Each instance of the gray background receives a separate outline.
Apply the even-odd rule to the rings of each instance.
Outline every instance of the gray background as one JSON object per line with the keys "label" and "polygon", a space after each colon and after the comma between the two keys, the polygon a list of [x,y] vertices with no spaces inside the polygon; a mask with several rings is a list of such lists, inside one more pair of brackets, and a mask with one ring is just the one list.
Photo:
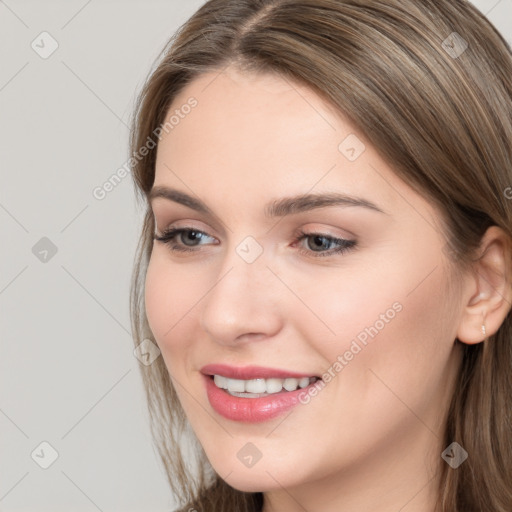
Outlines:
{"label": "gray background", "polygon": [[[0,511],[170,511],[174,503],[151,441],[138,360],[133,354],[128,307],[129,278],[142,214],[136,206],[130,175],[99,201],[92,194],[127,161],[128,126],[135,98],[158,53],[175,30],[204,2],[197,0],[136,1],[94,0],[0,0],[0,214],[2,247],[0,282],[1,339],[0,372]],[[512,42],[512,0],[479,0],[475,3]],[[39,466],[52,462],[52,450],[41,442],[48,442],[59,455],[46,470]],[[43,57],[57,43],[59,48],[47,58]]]}

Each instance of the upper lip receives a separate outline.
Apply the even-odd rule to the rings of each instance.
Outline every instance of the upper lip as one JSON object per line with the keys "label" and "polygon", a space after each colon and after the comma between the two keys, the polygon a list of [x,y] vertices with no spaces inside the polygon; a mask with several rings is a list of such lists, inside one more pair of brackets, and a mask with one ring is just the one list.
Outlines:
{"label": "upper lip", "polygon": [[288,370],[256,366],[252,366],[236,367],[224,364],[209,364],[202,367],[200,371],[206,375],[220,375],[228,378],[246,380],[261,378],[267,379],[270,378],[292,378],[315,377],[316,375],[309,373],[300,373]]}

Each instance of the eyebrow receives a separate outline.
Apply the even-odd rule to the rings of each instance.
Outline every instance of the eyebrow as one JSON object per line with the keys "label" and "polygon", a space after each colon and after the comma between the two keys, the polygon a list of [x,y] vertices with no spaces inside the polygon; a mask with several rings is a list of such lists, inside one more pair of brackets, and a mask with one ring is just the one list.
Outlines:
{"label": "eyebrow", "polygon": [[[266,217],[272,218],[277,217],[282,217],[320,208],[335,206],[350,207],[361,207],[385,214],[387,213],[375,204],[363,198],[351,196],[339,193],[323,193],[321,194],[305,194],[292,197],[286,197],[270,201],[265,206],[264,212]],[[155,198],[163,198],[178,203],[201,213],[214,217],[217,216],[203,202],[179,190],[162,186],[157,186],[152,188],[148,196],[150,204]]]}

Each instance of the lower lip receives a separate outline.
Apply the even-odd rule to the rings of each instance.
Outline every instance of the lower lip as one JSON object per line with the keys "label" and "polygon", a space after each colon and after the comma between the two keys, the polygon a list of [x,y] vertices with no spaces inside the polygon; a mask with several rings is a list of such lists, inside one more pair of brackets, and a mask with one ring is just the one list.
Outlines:
{"label": "lower lip", "polygon": [[299,388],[294,391],[287,391],[271,394],[267,396],[258,398],[251,398],[232,396],[227,391],[216,386],[211,376],[204,375],[208,400],[215,411],[222,416],[228,419],[240,422],[253,423],[257,423],[266,421],[276,417],[289,410],[300,403],[299,396],[303,393],[307,393],[309,387],[314,386],[315,382],[304,388]]}

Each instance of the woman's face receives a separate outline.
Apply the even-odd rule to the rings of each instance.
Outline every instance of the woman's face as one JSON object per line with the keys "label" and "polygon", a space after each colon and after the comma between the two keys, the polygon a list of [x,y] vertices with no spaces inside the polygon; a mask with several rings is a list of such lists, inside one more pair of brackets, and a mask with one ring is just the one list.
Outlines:
{"label": "woman's face", "polygon": [[[450,275],[438,211],[398,179],[356,128],[326,105],[311,90],[272,75],[243,75],[229,68],[222,73],[206,73],[188,85],[175,100],[165,120],[175,116],[159,143],[152,203],[158,236],[173,228],[190,230],[163,241],[155,241],[147,274],[145,299],[149,323],[188,419],[215,470],[233,487],[247,491],[304,488],[313,483],[336,481],[340,490],[340,477],[404,472],[404,481],[419,490],[418,474],[441,461],[441,429],[460,355],[454,342],[462,307],[453,288],[448,287]],[[252,394],[233,397],[236,391]],[[308,377],[323,378],[314,384]]]}

